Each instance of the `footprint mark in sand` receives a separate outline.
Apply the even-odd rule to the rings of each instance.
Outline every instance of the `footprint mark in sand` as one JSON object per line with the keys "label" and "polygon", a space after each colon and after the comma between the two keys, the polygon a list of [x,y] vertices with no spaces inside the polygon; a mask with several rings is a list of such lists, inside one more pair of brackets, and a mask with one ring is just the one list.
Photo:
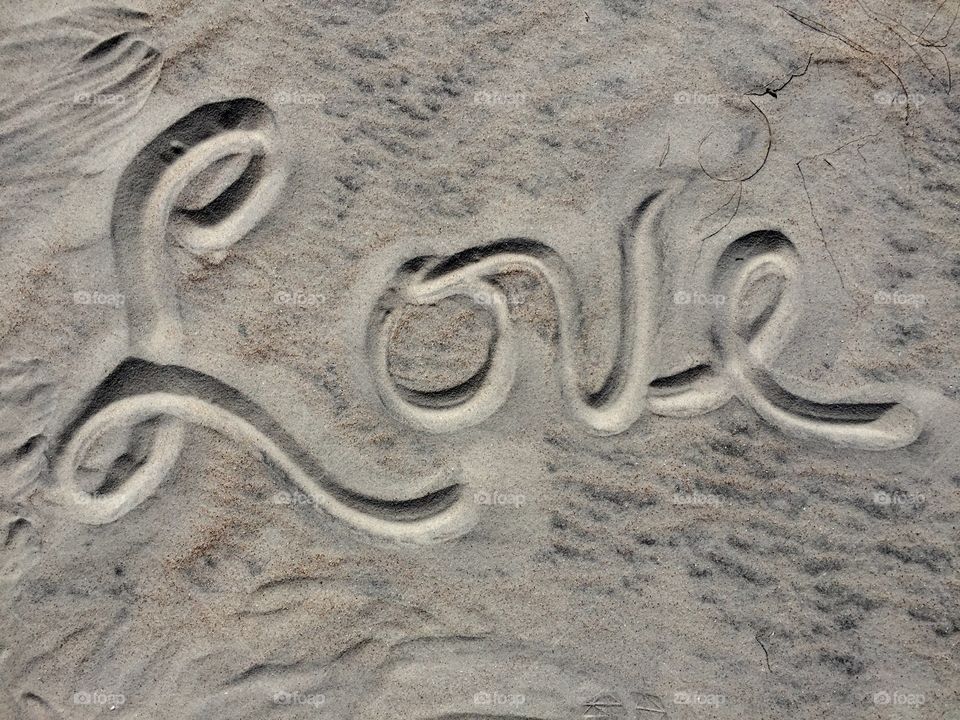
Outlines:
{"label": "footprint mark in sand", "polygon": [[[883,388],[867,388],[856,393],[858,401],[812,401],[791,393],[774,380],[769,368],[787,341],[802,304],[797,248],[777,230],[754,231],[733,241],[720,256],[713,278],[714,291],[727,299],[715,311],[712,333],[716,363],[691,368],[670,377],[656,377],[652,355],[659,325],[657,299],[660,288],[656,238],[669,192],[660,192],[646,198],[623,225],[619,239],[621,284],[619,345],[612,370],[599,392],[588,394],[582,389],[575,347],[580,329],[580,301],[571,271],[560,255],[547,244],[524,238],[511,238],[444,257],[419,257],[404,263],[373,313],[368,330],[367,352],[379,396],[390,412],[420,430],[438,433],[460,430],[486,420],[502,406],[514,385],[517,363],[516,335],[506,296],[496,280],[508,272],[522,270],[538,274],[551,289],[558,315],[557,370],[566,404],[573,416],[593,432],[609,435],[625,431],[647,411],[664,416],[691,417],[719,408],[736,395],[774,426],[792,434],[856,448],[879,450],[901,447],[915,440],[921,429],[918,415],[901,403],[883,398]],[[495,298],[484,307],[493,315],[495,333],[485,362],[475,375],[458,386],[427,393],[404,386],[393,377],[388,367],[388,344],[405,305],[429,305],[455,296]],[[747,324],[743,309],[753,286],[771,275],[781,280],[783,290],[754,322]]]}
{"label": "footprint mark in sand", "polygon": [[160,75],[163,57],[150,29],[149,15],[116,7],[89,7],[70,11],[66,14],[0,32],[0,63],[4,68],[4,85],[0,100],[0,185],[4,192],[13,192],[26,197],[74,172],[94,173],[103,170],[109,151],[126,135],[135,117],[140,113]]}
{"label": "footprint mark in sand", "polygon": [[[419,497],[377,498],[358,494],[340,485],[253,400],[217,379],[182,365],[183,333],[169,256],[168,240],[192,252],[217,261],[229,247],[240,240],[268,213],[283,186],[284,170],[277,150],[272,113],[265,105],[249,98],[203,105],[175,123],[139,152],[121,177],[113,212],[112,230],[118,275],[125,290],[131,355],[99,385],[62,434],[56,449],[55,486],[50,498],[83,523],[111,523],[144,501],[170,473],[182,452],[187,422],[209,427],[251,448],[325,511],[367,532],[412,542],[436,540],[460,533],[470,520],[459,485],[452,483]],[[91,492],[82,483],[92,449],[111,436],[127,444],[131,430],[146,427],[151,435],[147,452],[119,481]]]}

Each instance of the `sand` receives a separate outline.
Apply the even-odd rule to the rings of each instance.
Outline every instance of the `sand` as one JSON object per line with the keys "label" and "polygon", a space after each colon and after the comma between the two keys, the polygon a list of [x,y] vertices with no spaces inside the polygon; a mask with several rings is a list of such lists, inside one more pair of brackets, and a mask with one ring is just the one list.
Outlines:
{"label": "sand", "polygon": [[0,333],[0,719],[291,718],[469,720],[476,718],[960,718],[960,336],[959,332],[960,102],[954,88],[960,2],[737,2],[631,0],[541,3],[147,1],[121,6],[33,0],[0,3],[0,269],[4,289]]}

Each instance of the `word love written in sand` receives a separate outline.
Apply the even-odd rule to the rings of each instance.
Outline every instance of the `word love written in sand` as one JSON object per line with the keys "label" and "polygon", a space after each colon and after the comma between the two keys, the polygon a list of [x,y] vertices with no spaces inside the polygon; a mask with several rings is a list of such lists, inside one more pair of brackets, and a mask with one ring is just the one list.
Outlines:
{"label": "word love written in sand", "polygon": [[[720,256],[713,278],[714,290],[728,300],[716,309],[712,334],[717,361],[667,377],[654,377],[652,361],[659,283],[654,236],[669,193],[656,193],[643,200],[625,224],[619,240],[621,253],[620,338],[615,364],[601,392],[589,394],[580,389],[574,346],[580,329],[580,301],[570,268],[551,246],[525,238],[506,239],[449,256],[411,259],[390,280],[369,318],[365,350],[376,388],[388,411],[422,431],[456,431],[488,419],[504,403],[513,386],[517,365],[516,332],[498,276],[518,269],[535,273],[551,287],[558,315],[558,370],[567,407],[588,430],[605,434],[623,432],[645,412],[688,417],[716,409],[736,395],[772,424],[790,433],[857,448],[888,449],[910,444],[921,430],[918,416],[899,402],[882,397],[883,389],[865,389],[841,401],[815,401],[799,397],[776,383],[767,369],[785,344],[799,307],[799,253],[778,230],[756,230],[733,241]],[[137,154],[121,177],[113,210],[112,233],[117,271],[124,290],[130,341],[129,356],[101,381],[63,431],[56,446],[55,483],[49,497],[81,522],[111,523],[142,503],[172,471],[185,444],[187,423],[209,427],[249,447],[301,491],[311,504],[363,531],[404,541],[429,542],[461,535],[473,524],[474,508],[458,478],[443,478],[408,495],[372,496],[361,493],[365,478],[338,477],[254,399],[217,377],[187,366],[169,239],[187,251],[217,261],[271,210],[286,177],[278,155],[274,114],[256,99],[237,99],[201,106],[167,128]],[[496,330],[482,369],[468,381],[439,392],[420,392],[397,382],[388,369],[388,342],[404,306],[436,303],[454,295],[489,298]],[[108,469],[99,488],[89,484],[91,450],[107,441],[121,444],[149,435],[144,456],[120,478]],[[783,291],[755,321],[745,322],[742,309],[757,281],[772,274],[782,279]]]}
{"label": "word love written in sand", "polygon": [[[535,273],[550,286],[558,315],[557,371],[568,409],[587,429],[604,435],[623,432],[647,411],[664,416],[689,417],[715,410],[736,395],[770,423],[791,434],[857,448],[880,450],[904,446],[915,440],[921,430],[918,415],[900,403],[882,397],[883,387],[858,391],[856,401],[813,401],[794,394],[775,381],[768,368],[785,345],[800,310],[799,255],[790,240],[779,231],[767,229],[747,233],[729,244],[719,258],[712,280],[714,296],[726,299],[715,306],[712,333],[716,363],[698,365],[668,377],[655,377],[653,357],[658,326],[657,299],[661,294],[655,233],[669,193],[661,192],[646,198],[624,224],[620,238],[620,325],[619,346],[613,368],[599,392],[586,394],[578,378],[575,347],[580,327],[580,302],[568,264],[547,244],[524,238],[511,238],[449,256],[416,258],[403,265],[372,316],[366,347],[380,397],[391,413],[425,432],[456,431],[484,421],[504,404],[514,383],[517,366],[517,342],[507,296],[497,278],[517,270]],[[388,345],[405,306],[432,304],[453,296],[483,298],[496,326],[485,363],[475,375],[455,387],[427,393],[401,384],[388,369]],[[762,280],[773,275],[782,285],[782,293],[749,323],[743,309]]]}

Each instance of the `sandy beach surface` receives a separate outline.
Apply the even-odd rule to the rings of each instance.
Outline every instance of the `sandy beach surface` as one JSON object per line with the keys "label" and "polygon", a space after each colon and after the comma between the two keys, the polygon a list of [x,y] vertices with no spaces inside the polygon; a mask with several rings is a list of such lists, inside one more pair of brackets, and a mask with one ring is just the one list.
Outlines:
{"label": "sandy beach surface", "polygon": [[333,720],[788,718],[960,720],[960,92],[960,0],[899,0],[440,2],[433,0],[146,0],[125,6],[53,0],[0,1],[0,720],[327,718]]}

